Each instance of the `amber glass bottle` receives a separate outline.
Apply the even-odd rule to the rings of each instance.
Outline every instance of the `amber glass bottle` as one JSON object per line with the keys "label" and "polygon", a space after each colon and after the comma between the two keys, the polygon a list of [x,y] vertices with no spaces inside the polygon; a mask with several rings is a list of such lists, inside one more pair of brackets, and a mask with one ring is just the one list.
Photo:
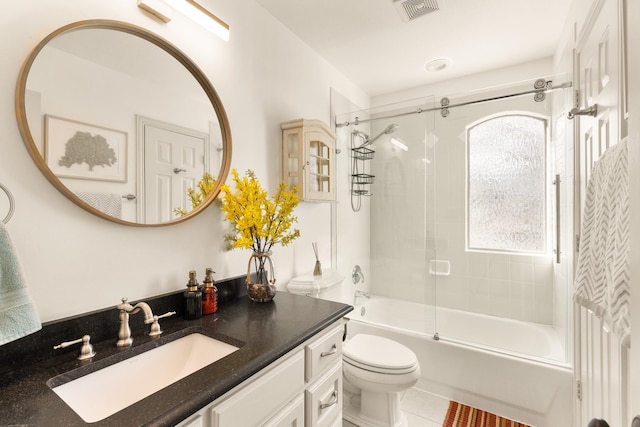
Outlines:
{"label": "amber glass bottle", "polygon": [[217,299],[217,289],[214,283],[213,277],[213,273],[215,273],[211,268],[207,268],[205,274],[205,279],[203,280],[202,297],[202,310],[203,314],[212,314],[216,312],[218,308]]}

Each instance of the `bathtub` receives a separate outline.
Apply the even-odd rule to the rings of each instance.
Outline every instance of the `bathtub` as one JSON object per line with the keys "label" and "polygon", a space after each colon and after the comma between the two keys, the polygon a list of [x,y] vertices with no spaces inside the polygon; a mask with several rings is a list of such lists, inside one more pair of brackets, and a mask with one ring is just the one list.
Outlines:
{"label": "bathtub", "polygon": [[[496,413],[538,427],[571,426],[573,409],[572,393],[573,377],[571,368],[564,360],[563,345],[557,332],[550,327],[450,309],[429,306],[372,295],[370,298],[359,298],[353,312],[349,314],[348,337],[362,332],[383,336],[404,344],[415,352],[421,365],[422,375],[417,387],[438,395]],[[434,336],[434,331],[438,331],[438,340]]]}

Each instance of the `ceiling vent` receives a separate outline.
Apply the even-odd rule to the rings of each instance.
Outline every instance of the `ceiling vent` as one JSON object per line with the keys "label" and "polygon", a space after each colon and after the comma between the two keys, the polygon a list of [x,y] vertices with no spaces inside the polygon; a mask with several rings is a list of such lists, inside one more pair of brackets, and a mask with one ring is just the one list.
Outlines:
{"label": "ceiling vent", "polygon": [[434,11],[440,10],[436,0],[393,0],[396,9],[403,21],[408,22]]}

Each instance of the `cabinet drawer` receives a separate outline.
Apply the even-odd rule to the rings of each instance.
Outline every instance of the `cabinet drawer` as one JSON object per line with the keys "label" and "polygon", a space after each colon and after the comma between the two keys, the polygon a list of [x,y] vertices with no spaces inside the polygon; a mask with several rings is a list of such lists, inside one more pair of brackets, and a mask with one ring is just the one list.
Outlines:
{"label": "cabinet drawer", "polygon": [[263,427],[304,427],[304,396],[302,393],[291,402],[266,423]]}
{"label": "cabinet drawer", "polygon": [[272,368],[255,380],[251,380],[244,388],[224,401],[212,408],[211,413],[211,418],[213,427],[236,426],[257,426],[273,415],[274,411],[286,405],[296,394],[301,392],[304,386],[303,378],[304,366],[304,359],[302,349],[280,364]]}
{"label": "cabinet drawer", "polygon": [[342,415],[342,361],[334,363],[334,364],[325,375],[319,378],[317,382],[305,391],[305,401],[306,427],[327,427],[335,425],[337,419],[340,419]]}
{"label": "cabinet drawer", "polygon": [[309,344],[305,348],[306,365],[305,374],[305,379],[307,383],[312,382],[315,378],[323,373],[328,367],[333,365],[337,360],[342,361],[342,346],[343,326],[341,322],[340,324]]}

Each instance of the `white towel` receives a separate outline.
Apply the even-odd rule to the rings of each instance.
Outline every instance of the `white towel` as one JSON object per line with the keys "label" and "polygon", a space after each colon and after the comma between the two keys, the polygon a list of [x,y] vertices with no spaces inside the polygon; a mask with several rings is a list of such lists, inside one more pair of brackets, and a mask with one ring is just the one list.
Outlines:
{"label": "white towel", "polygon": [[117,218],[122,218],[122,197],[116,194],[110,193],[77,192],[76,195],[85,202],[96,209],[101,211],[110,216]]}
{"label": "white towel", "polygon": [[24,276],[17,259],[17,254],[4,224],[0,220],[0,346],[40,330],[42,327],[38,313],[31,299],[25,286]]}
{"label": "white towel", "polygon": [[578,262],[575,279],[575,289],[574,300],[594,312],[619,338],[623,344],[630,345],[630,212],[627,139],[607,149],[594,166],[592,175],[588,183],[582,221]]}

